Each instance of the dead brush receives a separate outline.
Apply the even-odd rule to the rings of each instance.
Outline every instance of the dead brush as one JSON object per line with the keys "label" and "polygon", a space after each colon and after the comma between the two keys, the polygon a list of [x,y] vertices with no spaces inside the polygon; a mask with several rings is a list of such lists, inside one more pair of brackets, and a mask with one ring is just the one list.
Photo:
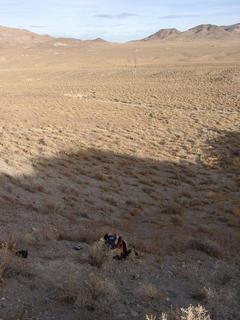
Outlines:
{"label": "dead brush", "polygon": [[34,247],[39,248],[42,246],[46,246],[49,241],[53,241],[59,238],[59,234],[58,229],[49,225],[44,225],[44,226],[37,228],[33,228],[33,230],[32,231],[25,234],[23,238],[23,242]]}
{"label": "dead brush", "polygon": [[172,224],[174,224],[176,226],[182,226],[183,224],[183,220],[181,216],[172,216],[171,220]]}
{"label": "dead brush", "polygon": [[209,315],[207,310],[202,306],[200,305],[194,306],[190,305],[189,307],[185,308],[181,308],[181,314],[180,319],[183,320],[211,320],[210,315]]}
{"label": "dead brush", "polygon": [[126,211],[126,212],[123,216],[123,218],[128,219],[132,219],[132,218],[141,214],[141,211],[142,213],[144,209],[144,205],[141,203],[137,205],[136,205],[132,208]]}
{"label": "dead brush", "polygon": [[170,319],[166,313],[162,313],[160,317],[158,319],[156,315],[151,315],[153,314],[147,315],[146,316],[146,320],[177,320],[172,318],[171,317]]}
{"label": "dead brush", "polygon": [[96,308],[101,309],[109,308],[109,305],[116,299],[117,295],[117,290],[113,282],[109,279],[101,277],[95,274],[90,274],[87,280],[82,285],[75,303],[76,307],[85,308],[92,310]]}
{"label": "dead brush", "polygon": [[161,212],[164,214],[169,215],[181,215],[183,214],[183,210],[182,206],[181,206],[174,202],[171,203],[164,208]]}
{"label": "dead brush", "polygon": [[66,282],[58,288],[57,299],[62,303],[70,304],[78,308],[85,308],[89,310],[93,310],[97,308],[101,309],[109,306],[110,303],[114,301],[117,295],[117,291],[114,285],[110,279],[104,278],[94,273],[88,275],[84,282],[80,279],[79,279],[77,274],[69,276]]}
{"label": "dead brush", "polygon": [[26,262],[26,261],[18,257],[16,257],[13,253],[9,253],[8,251],[7,264],[5,265],[4,276],[5,279],[16,278],[20,276],[22,278],[29,278],[27,279],[33,278],[34,275],[33,274],[31,269],[27,263]]}
{"label": "dead brush", "polygon": [[105,182],[109,180],[109,178],[106,174],[102,173],[96,173],[91,176],[94,180],[95,179],[101,181],[105,181]]}
{"label": "dead brush", "polygon": [[146,320],[157,320],[157,316],[150,314],[148,315],[146,315]]}
{"label": "dead brush", "polygon": [[31,193],[44,192],[44,188],[41,183],[40,183],[36,181],[35,182],[33,178],[28,177],[27,179],[25,178],[21,181],[19,183],[22,189],[24,189],[26,191]]}
{"label": "dead brush", "polygon": [[65,284],[60,286],[58,289],[59,293],[58,294],[58,299],[63,303],[74,305],[77,299],[79,291],[79,287],[80,285],[78,280],[75,275],[69,275]]}
{"label": "dead brush", "polygon": [[23,309],[18,312],[17,313],[14,317],[14,320],[22,320],[26,319],[27,310],[25,309]]}
{"label": "dead brush", "polygon": [[157,315],[151,315],[153,314],[146,315],[146,320],[196,320],[211,320],[211,318],[208,312],[204,307],[200,305],[194,306],[191,305],[185,308],[181,308],[176,310],[172,310],[168,313],[162,313],[160,317],[155,316]]}
{"label": "dead brush", "polygon": [[143,176],[137,175],[137,176],[139,183],[140,183],[146,186],[153,187],[154,187],[154,182],[152,181],[152,177],[147,176]]}
{"label": "dead brush", "polygon": [[58,240],[65,240],[75,242],[80,242],[90,244],[94,243],[96,241],[101,238],[102,234],[100,231],[93,227],[91,231],[91,233],[89,230],[82,227],[75,229],[74,230],[70,229],[63,230],[59,235]]}
{"label": "dead brush", "polygon": [[212,241],[208,240],[200,239],[193,239],[189,241],[189,246],[191,249],[203,252],[212,257],[217,258],[219,259],[223,257],[223,253],[221,249],[219,248],[217,244]]}
{"label": "dead brush", "polygon": [[16,249],[16,244],[17,242],[16,237],[14,232],[11,232],[7,238],[5,239],[7,240],[0,240],[0,249],[5,249],[10,252],[14,252]]}
{"label": "dead brush", "polygon": [[6,247],[1,249],[0,252],[0,281],[2,284],[4,277],[5,273],[9,264],[10,258],[10,256],[7,246]]}
{"label": "dead brush", "polygon": [[134,249],[136,249],[136,251],[154,255],[158,256],[162,254],[162,247],[158,244],[161,243],[161,239],[156,239],[152,238],[154,239],[143,239],[145,240],[137,239],[132,239],[131,243],[133,244]]}
{"label": "dead brush", "polygon": [[54,201],[50,199],[46,199],[48,200],[44,200],[44,201],[40,207],[39,209],[41,213],[46,214],[62,214],[60,213],[64,212],[64,206],[60,204],[59,204]]}
{"label": "dead brush", "polygon": [[158,290],[154,284],[150,283],[144,283],[138,288],[138,292],[142,299],[144,299],[144,301],[149,301],[157,298],[158,296]]}
{"label": "dead brush", "polygon": [[89,261],[90,265],[100,268],[105,262],[107,260],[109,251],[103,241],[100,240],[100,241],[94,243],[90,249],[89,256]]}
{"label": "dead brush", "polygon": [[114,207],[118,207],[119,204],[118,203],[114,198],[115,197],[108,196],[107,197],[103,197],[102,200],[106,201],[107,203]]}
{"label": "dead brush", "polygon": [[5,245],[9,251],[15,251],[17,243],[15,232],[11,232],[8,237],[6,241],[6,244]]}
{"label": "dead brush", "polygon": [[32,276],[32,274],[28,268],[26,266],[25,261],[19,258],[15,255],[15,243],[14,241],[14,245],[10,243],[6,243],[5,246],[0,249],[0,282],[3,282],[4,279],[9,278],[15,278],[15,277],[20,275],[28,278]]}

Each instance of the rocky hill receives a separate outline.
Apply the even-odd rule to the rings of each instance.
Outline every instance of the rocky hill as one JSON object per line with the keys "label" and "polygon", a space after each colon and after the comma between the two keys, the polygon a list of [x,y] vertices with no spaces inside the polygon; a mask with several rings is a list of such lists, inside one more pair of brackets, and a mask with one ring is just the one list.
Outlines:
{"label": "rocky hill", "polygon": [[141,40],[141,41],[176,40],[199,40],[210,39],[214,40],[219,39],[240,39],[240,23],[232,25],[226,26],[220,26],[209,24],[205,24],[199,25],[188,30],[181,32],[175,28],[165,29],[161,29],[157,32]]}

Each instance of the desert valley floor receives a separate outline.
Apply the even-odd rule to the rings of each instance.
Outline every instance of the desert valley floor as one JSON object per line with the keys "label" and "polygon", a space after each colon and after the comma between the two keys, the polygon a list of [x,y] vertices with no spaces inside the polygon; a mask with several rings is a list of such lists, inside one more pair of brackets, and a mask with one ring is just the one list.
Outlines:
{"label": "desert valley floor", "polygon": [[[160,318],[165,312],[169,319],[176,319],[180,308],[201,305],[208,310],[211,319],[240,319],[240,203],[239,199],[240,139],[240,53],[240,42],[203,41],[195,42],[134,42],[126,44],[86,43],[73,47],[59,43],[54,46],[4,47],[0,49],[0,218],[1,243],[0,276],[0,318],[5,320],[14,319],[64,320],[87,319],[146,319],[146,315]],[[124,261],[112,260],[108,253],[101,252],[97,241],[107,232],[118,232],[137,253]],[[28,259],[23,259],[14,255],[14,250],[28,249]],[[80,252],[73,249],[77,245],[81,246]]]}

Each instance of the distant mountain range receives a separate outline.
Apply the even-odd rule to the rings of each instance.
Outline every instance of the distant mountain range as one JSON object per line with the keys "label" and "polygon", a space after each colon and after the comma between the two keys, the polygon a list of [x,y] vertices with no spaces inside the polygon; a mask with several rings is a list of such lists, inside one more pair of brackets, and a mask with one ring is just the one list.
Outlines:
{"label": "distant mountain range", "polygon": [[145,38],[140,40],[141,41],[167,40],[187,40],[210,39],[214,40],[219,39],[240,39],[240,23],[232,25],[226,26],[220,26],[209,24],[205,24],[199,25],[188,30],[182,32],[174,28],[166,29],[161,29],[157,32]]}
{"label": "distant mountain range", "polygon": [[20,29],[12,28],[1,26],[0,27],[0,43],[1,45],[6,44],[6,45],[19,44],[31,44],[35,42],[40,43],[44,43],[50,41],[51,41],[51,37],[46,35],[46,36],[39,35],[35,33],[26,30]]}
{"label": "distant mountain range", "polygon": [[[177,40],[189,41],[194,40],[204,40],[210,39],[215,40],[240,39],[240,23],[232,25],[226,26],[220,26],[208,24],[203,24],[190,29],[186,31],[182,32],[174,28],[166,29],[162,29],[155,33],[143,39],[136,41],[154,41]],[[77,46],[84,44],[100,44],[98,45],[109,43],[103,39],[99,38],[92,40],[87,40],[83,41],[79,39],[67,38],[58,38],[47,35],[40,35],[36,33],[23,29],[12,28],[0,26],[0,46],[4,47],[13,46],[19,45],[28,47],[29,46],[54,46],[58,47]]]}
{"label": "distant mountain range", "polygon": [[108,43],[104,39],[98,38],[91,40],[87,40],[83,41],[79,39],[58,37],[55,37],[47,35],[40,35],[36,33],[23,29],[12,28],[0,26],[0,46],[5,47],[18,45],[25,46],[46,46],[50,45],[58,47],[78,46],[84,43],[94,43],[99,44]]}

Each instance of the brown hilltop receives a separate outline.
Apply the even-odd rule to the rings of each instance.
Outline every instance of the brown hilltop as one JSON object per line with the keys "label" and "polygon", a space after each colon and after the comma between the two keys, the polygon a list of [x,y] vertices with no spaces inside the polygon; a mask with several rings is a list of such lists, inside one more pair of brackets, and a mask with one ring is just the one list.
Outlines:
{"label": "brown hilltop", "polygon": [[9,45],[26,44],[24,45],[30,44],[34,44],[48,42],[52,40],[53,38],[47,35],[40,35],[30,31],[23,29],[11,28],[3,26],[0,26],[0,43],[3,44]]}
{"label": "brown hilltop", "polygon": [[85,41],[78,39],[67,37],[55,37],[47,35],[40,35],[36,33],[23,29],[13,28],[2,26],[0,26],[0,45],[8,47],[11,46],[39,46],[47,46],[62,47],[77,46],[81,45],[85,43],[92,43],[101,44],[108,43],[107,41],[101,38],[97,38],[92,40],[85,40]]}
{"label": "brown hilltop", "polygon": [[143,39],[143,41],[156,40],[161,40],[172,39],[176,37],[177,35],[181,33],[180,31],[174,28],[169,28],[171,29],[161,29],[157,32]]}
{"label": "brown hilltop", "polygon": [[77,45],[81,43],[82,41],[78,39],[68,38],[59,37],[59,38],[47,35],[42,35],[29,31],[25,29],[12,28],[3,26],[0,26],[0,44],[7,47],[12,46],[36,46],[40,45],[43,46],[47,45],[59,47],[57,46],[68,46]]}
{"label": "brown hilltop", "polygon": [[106,44],[109,42],[104,39],[99,37],[94,39],[88,40],[83,41],[86,43],[95,44]]}
{"label": "brown hilltop", "polygon": [[141,40],[143,41],[164,40],[209,40],[234,39],[238,39],[240,34],[240,24],[236,24],[227,26],[220,26],[209,24],[202,24],[189,29],[182,32],[174,28],[166,29],[161,29],[157,32]]}
{"label": "brown hilltop", "polygon": [[94,39],[91,41],[103,43],[108,42],[104,39],[99,37]]}
{"label": "brown hilltop", "polygon": [[234,24],[229,26],[223,26],[223,28],[227,31],[236,33],[240,33],[240,23],[236,23],[238,24]]}
{"label": "brown hilltop", "polygon": [[227,27],[220,26],[208,24],[202,24],[188,30],[182,33],[181,36],[184,40],[184,38],[193,40],[198,39],[222,39],[231,38],[232,36],[231,26],[227,26]]}

